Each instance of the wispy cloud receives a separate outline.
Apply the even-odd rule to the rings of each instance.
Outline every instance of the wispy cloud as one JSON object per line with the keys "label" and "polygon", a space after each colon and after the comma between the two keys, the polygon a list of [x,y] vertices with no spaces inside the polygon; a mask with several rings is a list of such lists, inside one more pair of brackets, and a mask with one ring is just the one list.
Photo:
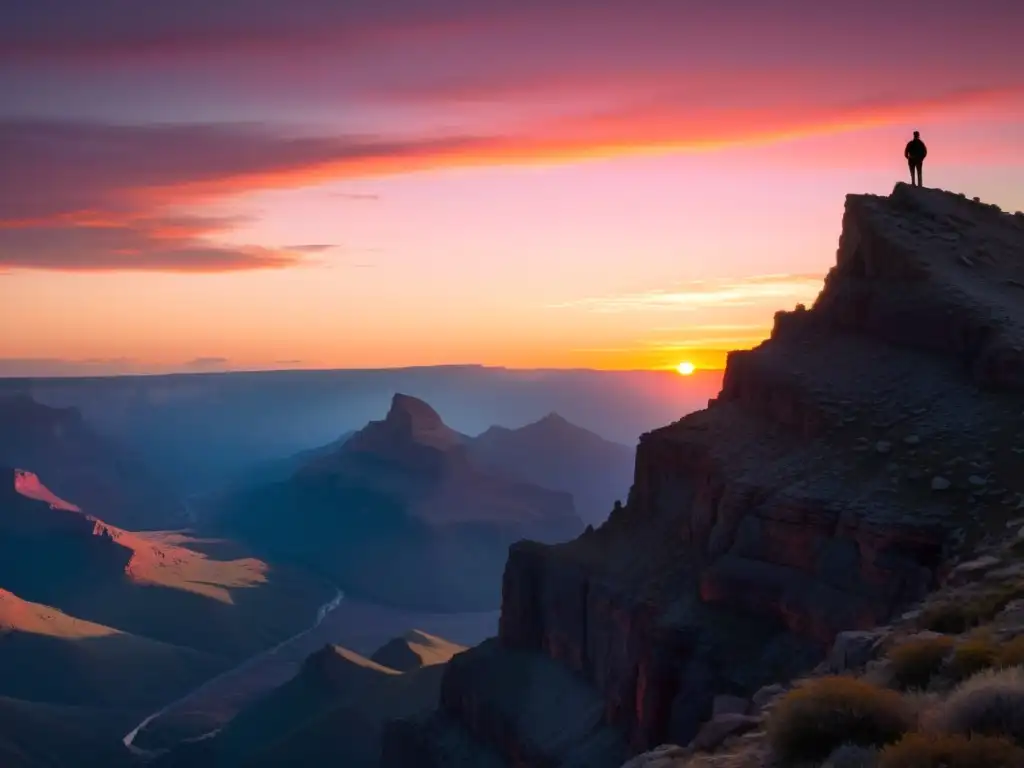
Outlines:
{"label": "wispy cloud", "polygon": [[222,230],[201,217],[145,218],[125,217],[119,221],[100,220],[85,217],[59,217],[50,222],[34,222],[19,226],[0,227],[0,265],[12,268],[77,272],[112,271],[150,271],[203,273],[285,267],[299,264],[310,251],[302,249],[276,249],[254,245],[238,246],[221,244],[212,238]]}
{"label": "wispy cloud", "polygon": [[341,247],[335,244],[306,244],[302,245],[295,245],[287,246],[284,250],[291,252],[307,254],[314,254],[321,253]]}
{"label": "wispy cloud", "polygon": [[367,202],[379,201],[381,199],[379,194],[373,193],[334,192],[329,195],[334,198],[350,201]]}
{"label": "wispy cloud", "polygon": [[215,272],[295,266],[330,246],[317,244],[286,248],[230,245],[221,237],[244,220],[238,217],[199,216],[187,211],[195,206],[249,190],[301,186],[316,179],[355,173],[362,162],[394,164],[396,170],[405,159],[426,156],[470,141],[450,139],[405,143],[342,137],[314,139],[292,137],[246,126],[116,126],[76,122],[0,121],[0,264],[1,268],[79,271],[142,270],[185,272]]}
{"label": "wispy cloud", "polygon": [[763,305],[782,306],[788,303],[811,303],[821,290],[823,276],[812,274],[772,274],[733,279],[699,280],[686,283],[670,290],[658,290],[614,296],[586,298],[551,305],[556,308],[576,308],[606,313],[643,312],[689,312],[714,308],[738,307]]}
{"label": "wispy cloud", "polygon": [[299,188],[344,179],[373,178],[441,168],[574,162],[619,156],[714,149],[883,124],[955,105],[967,106],[1020,97],[1020,90],[983,88],[953,91],[911,100],[897,98],[792,107],[698,107],[681,97],[652,99],[564,117],[525,119],[490,133],[422,136],[414,139],[382,136],[296,136],[283,131],[230,124],[198,125],[105,125],[97,123],[9,120],[0,124],[0,268],[74,270],[147,270],[206,272],[288,267],[301,263],[312,251],[227,245],[219,235],[232,226],[231,220],[200,219],[188,213],[199,206],[252,191]]}

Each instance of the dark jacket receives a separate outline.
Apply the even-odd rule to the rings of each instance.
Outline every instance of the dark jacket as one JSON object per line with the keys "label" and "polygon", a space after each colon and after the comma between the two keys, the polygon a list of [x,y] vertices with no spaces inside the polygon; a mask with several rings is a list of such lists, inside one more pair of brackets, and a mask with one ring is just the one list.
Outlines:
{"label": "dark jacket", "polygon": [[906,145],[905,152],[905,158],[912,162],[920,162],[924,160],[927,154],[927,149],[923,141],[919,139],[913,139]]}

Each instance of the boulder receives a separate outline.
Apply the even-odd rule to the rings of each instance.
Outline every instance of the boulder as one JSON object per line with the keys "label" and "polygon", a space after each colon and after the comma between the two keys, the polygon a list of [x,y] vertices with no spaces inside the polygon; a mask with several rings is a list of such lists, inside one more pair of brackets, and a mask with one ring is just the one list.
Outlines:
{"label": "boulder", "polygon": [[842,673],[862,667],[877,656],[882,636],[876,632],[868,631],[848,631],[838,634],[830,652],[828,662],[830,671],[836,673]]}
{"label": "boulder", "polygon": [[722,715],[733,714],[744,715],[748,713],[750,706],[749,700],[741,697],[729,695],[720,695],[714,697],[712,705],[712,718]]}
{"label": "boulder", "polygon": [[732,736],[737,736],[755,729],[761,724],[761,719],[753,716],[734,714],[724,714],[713,718],[702,726],[694,740],[689,744],[690,748],[696,751],[712,751],[721,745],[727,739]]}

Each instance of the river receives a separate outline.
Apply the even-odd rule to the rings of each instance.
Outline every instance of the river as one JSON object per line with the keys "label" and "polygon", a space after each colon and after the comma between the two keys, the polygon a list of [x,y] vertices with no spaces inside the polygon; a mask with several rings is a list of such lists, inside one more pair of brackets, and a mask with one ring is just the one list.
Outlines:
{"label": "river", "polygon": [[238,665],[206,681],[202,685],[145,718],[123,738],[124,745],[135,754],[143,754],[147,751],[135,747],[134,742],[140,732],[155,720],[179,708],[187,706],[190,701],[208,696],[219,688],[225,689],[222,696],[234,693],[236,698],[241,696],[250,701],[253,691],[237,691],[241,682],[262,664],[280,668],[280,674],[261,677],[254,675],[260,684],[258,688],[268,690],[285,681],[294,672],[293,657],[304,658],[310,650],[304,647],[295,648],[296,653],[286,654],[285,664],[271,665],[270,661],[284,650],[293,646],[303,646],[302,640],[314,633],[341,604],[345,594],[339,589],[334,597],[319,607],[314,622],[305,630],[250,658]]}

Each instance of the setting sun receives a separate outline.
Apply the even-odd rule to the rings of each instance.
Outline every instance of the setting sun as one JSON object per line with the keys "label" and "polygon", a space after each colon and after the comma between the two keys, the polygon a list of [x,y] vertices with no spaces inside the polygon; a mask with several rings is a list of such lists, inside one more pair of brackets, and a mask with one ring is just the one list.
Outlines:
{"label": "setting sun", "polygon": [[678,363],[677,370],[681,375],[688,376],[694,373],[696,369],[694,363],[687,361]]}

